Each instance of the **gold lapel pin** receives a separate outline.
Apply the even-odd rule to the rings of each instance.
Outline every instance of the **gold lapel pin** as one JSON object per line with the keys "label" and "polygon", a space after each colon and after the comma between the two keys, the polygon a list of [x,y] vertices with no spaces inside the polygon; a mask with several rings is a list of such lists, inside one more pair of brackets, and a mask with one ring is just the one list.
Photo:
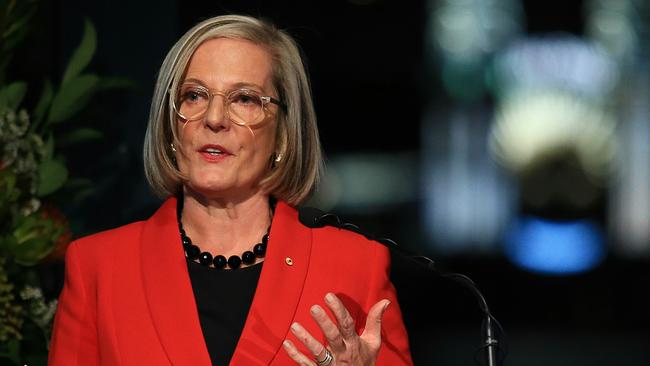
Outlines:
{"label": "gold lapel pin", "polygon": [[294,265],[293,264],[293,262],[292,258],[288,257],[286,257],[285,260],[286,264],[290,266]]}

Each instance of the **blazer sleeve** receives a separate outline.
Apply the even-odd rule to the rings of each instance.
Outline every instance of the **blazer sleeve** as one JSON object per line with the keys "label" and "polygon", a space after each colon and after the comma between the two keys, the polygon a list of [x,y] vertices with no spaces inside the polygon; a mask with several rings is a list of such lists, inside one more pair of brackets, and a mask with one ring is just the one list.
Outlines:
{"label": "blazer sleeve", "polygon": [[369,298],[367,304],[368,309],[377,302],[384,298],[390,300],[390,305],[386,310],[382,319],[382,343],[377,360],[376,365],[381,366],[400,366],[405,365],[409,366],[413,365],[410,353],[408,335],[402,319],[401,311],[397,300],[396,291],[392,283],[389,278],[390,262],[390,255],[388,249],[379,245],[375,245],[377,263],[382,270],[379,272],[379,276],[374,277],[370,284]]}
{"label": "blazer sleeve", "polygon": [[67,249],[65,260],[65,275],[64,286],[58,302],[48,360],[48,366],[90,366],[99,364],[97,334],[95,296],[90,284],[93,280],[91,274],[82,270],[83,263],[78,242],[73,242]]}

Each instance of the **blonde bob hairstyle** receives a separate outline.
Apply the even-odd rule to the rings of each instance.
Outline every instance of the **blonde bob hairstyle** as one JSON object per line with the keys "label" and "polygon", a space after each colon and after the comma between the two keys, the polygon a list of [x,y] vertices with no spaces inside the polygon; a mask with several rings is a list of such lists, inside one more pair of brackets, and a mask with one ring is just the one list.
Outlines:
{"label": "blonde bob hairstyle", "polygon": [[267,193],[294,206],[304,202],[316,187],[323,170],[323,162],[316,121],[308,78],[296,43],[287,33],[264,21],[249,16],[227,15],[210,18],[198,24],[184,34],[168,53],[160,70],[154,92],[144,143],[143,159],[146,177],[153,191],[162,198],[179,194],[182,188],[183,178],[175,163],[171,143],[178,145],[177,121],[168,92],[175,89],[181,84],[191,57],[200,44],[210,39],[219,38],[244,39],[265,48],[272,57],[273,84],[278,96],[287,106],[286,113],[278,108],[275,153],[283,155],[280,163],[272,164],[273,157],[269,157],[269,171],[258,184]]}

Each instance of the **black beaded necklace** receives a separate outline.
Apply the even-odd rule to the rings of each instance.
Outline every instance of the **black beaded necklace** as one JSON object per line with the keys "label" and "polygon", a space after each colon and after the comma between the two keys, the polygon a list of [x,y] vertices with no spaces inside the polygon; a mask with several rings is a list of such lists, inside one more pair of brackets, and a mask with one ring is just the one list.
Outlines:
{"label": "black beaded necklace", "polygon": [[[201,265],[208,267],[214,266],[217,269],[223,269],[227,266],[232,269],[236,269],[240,267],[242,263],[249,265],[254,263],[257,258],[264,258],[269,238],[270,225],[259,243],[255,244],[252,251],[245,251],[242,256],[232,255],[227,259],[222,255],[218,255],[213,258],[212,254],[208,252],[202,252],[200,248],[192,242],[189,236],[187,236],[182,224],[183,197],[179,197],[177,201],[177,218],[180,235],[185,254],[188,259],[194,261],[198,260]],[[271,199],[271,213],[274,213],[275,203]]]}

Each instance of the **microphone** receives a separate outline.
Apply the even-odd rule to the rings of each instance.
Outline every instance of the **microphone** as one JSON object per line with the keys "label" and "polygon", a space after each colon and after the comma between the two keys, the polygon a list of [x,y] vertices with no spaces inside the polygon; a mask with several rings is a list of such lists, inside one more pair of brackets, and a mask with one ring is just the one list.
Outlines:
{"label": "microphone", "polygon": [[497,328],[500,333],[504,333],[500,323],[495,319],[491,313],[484,297],[474,282],[466,275],[455,273],[446,273],[441,275],[447,278],[470,290],[470,291],[478,301],[479,308],[484,315],[483,326],[483,343],[480,349],[485,351],[484,358],[487,366],[497,366],[502,365],[505,358],[505,351],[498,338],[495,331],[494,324],[496,324]]}
{"label": "microphone", "polygon": [[[411,265],[416,266],[428,273],[453,282],[468,290],[477,301],[479,309],[483,315],[482,328],[482,342],[478,352],[483,352],[483,361],[486,366],[502,366],[506,356],[505,341],[499,339],[498,334],[504,334],[502,326],[491,313],[486,300],[476,284],[467,276],[462,274],[440,271],[435,265],[434,261],[425,256],[414,255],[401,248],[393,241],[388,239],[392,245],[387,245],[385,240],[377,240],[382,244],[388,247],[391,252],[391,256],[393,263],[401,261],[398,265],[402,267]],[[481,364],[478,360],[477,363]]]}
{"label": "microphone", "polygon": [[417,270],[451,281],[469,290],[478,302],[478,306],[484,317],[482,324],[482,344],[478,351],[484,351],[483,358],[486,366],[502,366],[506,355],[505,342],[500,340],[497,333],[503,334],[503,328],[490,311],[484,296],[473,281],[467,276],[462,274],[441,272],[437,269],[433,260],[425,256],[416,255],[404,249],[392,240],[387,238],[379,238],[364,232],[356,225],[343,222],[336,214],[326,213],[316,208],[310,207],[300,207],[299,212],[299,221],[304,225],[310,228],[321,228],[327,226],[332,226],[342,229],[353,231],[381,244],[389,249],[394,267],[398,267],[402,270],[413,272]]}

